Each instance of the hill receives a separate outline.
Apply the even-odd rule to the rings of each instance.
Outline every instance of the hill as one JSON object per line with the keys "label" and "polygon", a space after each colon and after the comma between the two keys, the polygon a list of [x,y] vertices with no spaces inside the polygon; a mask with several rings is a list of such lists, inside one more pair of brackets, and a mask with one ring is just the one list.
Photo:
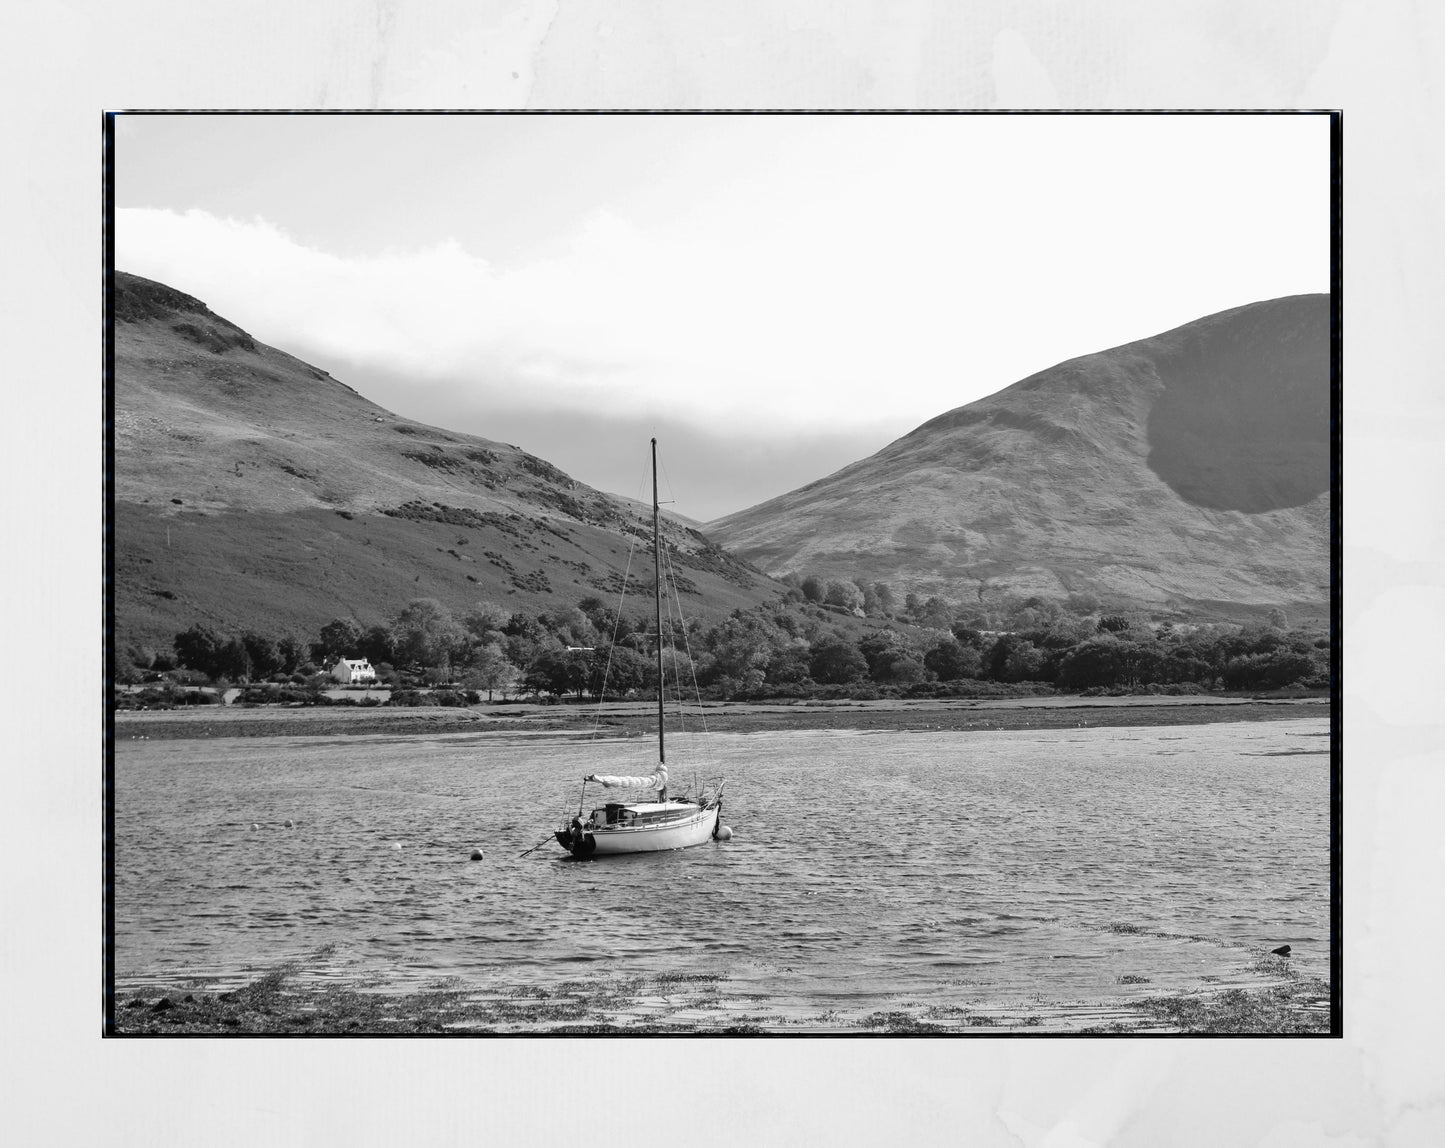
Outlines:
{"label": "hill", "polygon": [[710,537],[771,573],[801,572],[889,584],[898,598],[910,591],[963,603],[994,601],[1007,594],[1062,599],[1078,594],[1110,605],[1208,617],[1277,605],[1302,616],[1323,617],[1329,598],[1329,297],[1304,294],[1233,308],[1152,337],[1055,365],[987,397],[939,415],[873,455],[805,487],[703,526]]}
{"label": "hill", "polygon": [[[430,596],[457,613],[484,600],[531,612],[575,605],[581,597],[615,595],[621,587],[635,531],[651,529],[649,511],[634,502],[593,490],[517,446],[427,426],[382,409],[324,371],[264,344],[188,295],[151,280],[116,271],[113,300],[113,536],[115,644],[167,648],[176,632],[198,622],[226,632],[311,635],[332,618],[349,616],[365,626],[385,620],[413,598]],[[669,518],[663,530],[679,574],[687,616],[709,619],[777,597],[781,587],[723,551],[686,523]],[[650,586],[650,563],[640,545],[631,568]]]}

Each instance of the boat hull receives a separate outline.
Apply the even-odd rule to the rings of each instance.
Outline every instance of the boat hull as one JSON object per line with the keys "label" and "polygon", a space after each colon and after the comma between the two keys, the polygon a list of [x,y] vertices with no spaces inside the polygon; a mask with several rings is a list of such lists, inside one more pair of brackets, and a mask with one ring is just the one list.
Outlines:
{"label": "boat hull", "polygon": [[715,804],[692,815],[658,824],[635,826],[607,826],[580,832],[573,830],[558,830],[555,835],[559,844],[577,857],[592,857],[677,850],[703,844],[712,838],[717,826],[719,810]]}

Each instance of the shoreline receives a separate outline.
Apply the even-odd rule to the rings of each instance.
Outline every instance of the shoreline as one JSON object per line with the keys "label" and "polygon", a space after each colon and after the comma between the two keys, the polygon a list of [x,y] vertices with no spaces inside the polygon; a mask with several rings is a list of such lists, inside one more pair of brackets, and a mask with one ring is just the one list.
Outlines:
{"label": "shoreline", "polygon": [[1232,980],[1186,991],[1144,990],[1133,996],[1100,999],[935,1005],[910,994],[880,1009],[879,1002],[831,1009],[800,1006],[729,988],[726,974],[698,973],[564,980],[548,985],[470,985],[458,978],[442,978],[411,991],[384,991],[359,976],[339,976],[328,966],[336,948],[328,945],[307,957],[283,962],[250,979],[185,977],[142,984],[116,993],[110,1036],[220,1035],[456,1035],[497,1036],[666,1035],[691,1036],[1042,1035],[1329,1034],[1330,992],[1327,982],[1294,974],[1286,960],[1250,950],[1250,962]]}
{"label": "shoreline", "polygon": [[[1292,719],[1330,714],[1330,698],[1253,698],[1141,695],[1117,697],[1056,696],[1044,698],[852,701],[793,703],[708,703],[687,709],[686,718],[714,732],[746,733],[845,730],[883,732],[966,732],[1141,726],[1167,726]],[[114,713],[115,740],[257,737],[411,736],[449,733],[572,736],[598,734],[614,737],[635,737],[656,734],[655,710],[650,703],[623,702],[598,705],[495,704],[469,707],[382,707],[218,708],[150,712],[120,711]],[[676,713],[668,714],[668,729],[675,728]]]}

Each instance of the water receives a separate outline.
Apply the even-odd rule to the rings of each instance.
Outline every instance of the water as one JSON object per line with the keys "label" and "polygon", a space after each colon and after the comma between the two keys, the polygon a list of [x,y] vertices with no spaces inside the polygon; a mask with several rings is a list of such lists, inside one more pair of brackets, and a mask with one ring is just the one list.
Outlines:
{"label": "water", "polygon": [[821,732],[716,735],[669,750],[675,790],[693,769],[728,777],[723,820],[735,838],[681,852],[573,863],[551,841],[526,858],[517,856],[575,808],[584,772],[639,772],[651,758],[650,742],[490,735],[123,741],[116,746],[115,960],[118,989],[194,976],[233,978],[333,943],[341,956],[330,971],[396,990],[454,977],[477,986],[545,985],[591,975],[722,974],[730,992],[799,1015],[895,1006],[900,999],[932,1004],[1101,1001],[1241,980],[1258,951],[1289,942],[1296,972],[1327,979],[1329,934],[1329,762],[1323,718],[1273,722],[1001,733]]}

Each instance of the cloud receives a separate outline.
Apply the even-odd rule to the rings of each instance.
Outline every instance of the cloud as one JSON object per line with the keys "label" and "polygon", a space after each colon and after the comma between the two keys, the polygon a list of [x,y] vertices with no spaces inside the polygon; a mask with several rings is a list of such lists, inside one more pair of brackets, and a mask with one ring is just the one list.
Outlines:
{"label": "cloud", "polygon": [[171,283],[204,299],[212,309],[254,329],[254,333],[283,347],[308,346],[341,358],[427,376],[447,375],[466,363],[470,355],[499,336],[501,286],[486,264],[448,241],[422,250],[385,252],[372,257],[347,259],[303,246],[265,219],[221,219],[199,210],[122,209],[116,212],[117,267]]}
{"label": "cloud", "polygon": [[645,232],[613,212],[600,208],[564,243],[515,267],[499,269],[450,240],[423,248],[347,258],[305,246],[265,219],[223,219],[199,210],[123,209],[117,212],[117,266],[187,290],[270,344],[406,376],[418,388],[472,384],[516,403],[522,393],[534,403],[631,415],[654,414],[749,422],[763,409],[791,418],[808,417],[821,395],[829,397],[833,422],[848,422],[849,401],[875,387],[881,367],[871,331],[889,317],[870,313],[847,251],[836,251],[820,225],[794,236],[785,252],[761,237],[738,242],[738,228],[717,236],[683,228]]}
{"label": "cloud", "polygon": [[[762,160],[752,125],[730,123],[608,199],[610,184],[566,230],[499,260],[458,220],[432,244],[343,255],[308,246],[265,218],[227,219],[203,211],[129,208],[116,211],[117,265],[188,291],[270,344],[404,379],[415,392],[460,388],[485,402],[630,417],[668,418],[773,436],[887,426],[894,434],[1069,357],[1149,335],[1214,311],[1293,290],[1312,290],[1328,249],[1313,192],[1307,211],[1296,188],[1326,186],[1291,159],[1266,179],[1260,142],[1229,154],[1260,177],[1248,184],[1199,160],[1187,140],[1220,125],[1100,121],[1085,132],[1047,117],[994,118],[968,124],[967,148],[952,121],[809,121],[789,128]],[[1144,147],[1143,129],[1159,147],[1171,147],[1172,163]],[[1261,125],[1247,123],[1228,137],[1254,140]]]}

